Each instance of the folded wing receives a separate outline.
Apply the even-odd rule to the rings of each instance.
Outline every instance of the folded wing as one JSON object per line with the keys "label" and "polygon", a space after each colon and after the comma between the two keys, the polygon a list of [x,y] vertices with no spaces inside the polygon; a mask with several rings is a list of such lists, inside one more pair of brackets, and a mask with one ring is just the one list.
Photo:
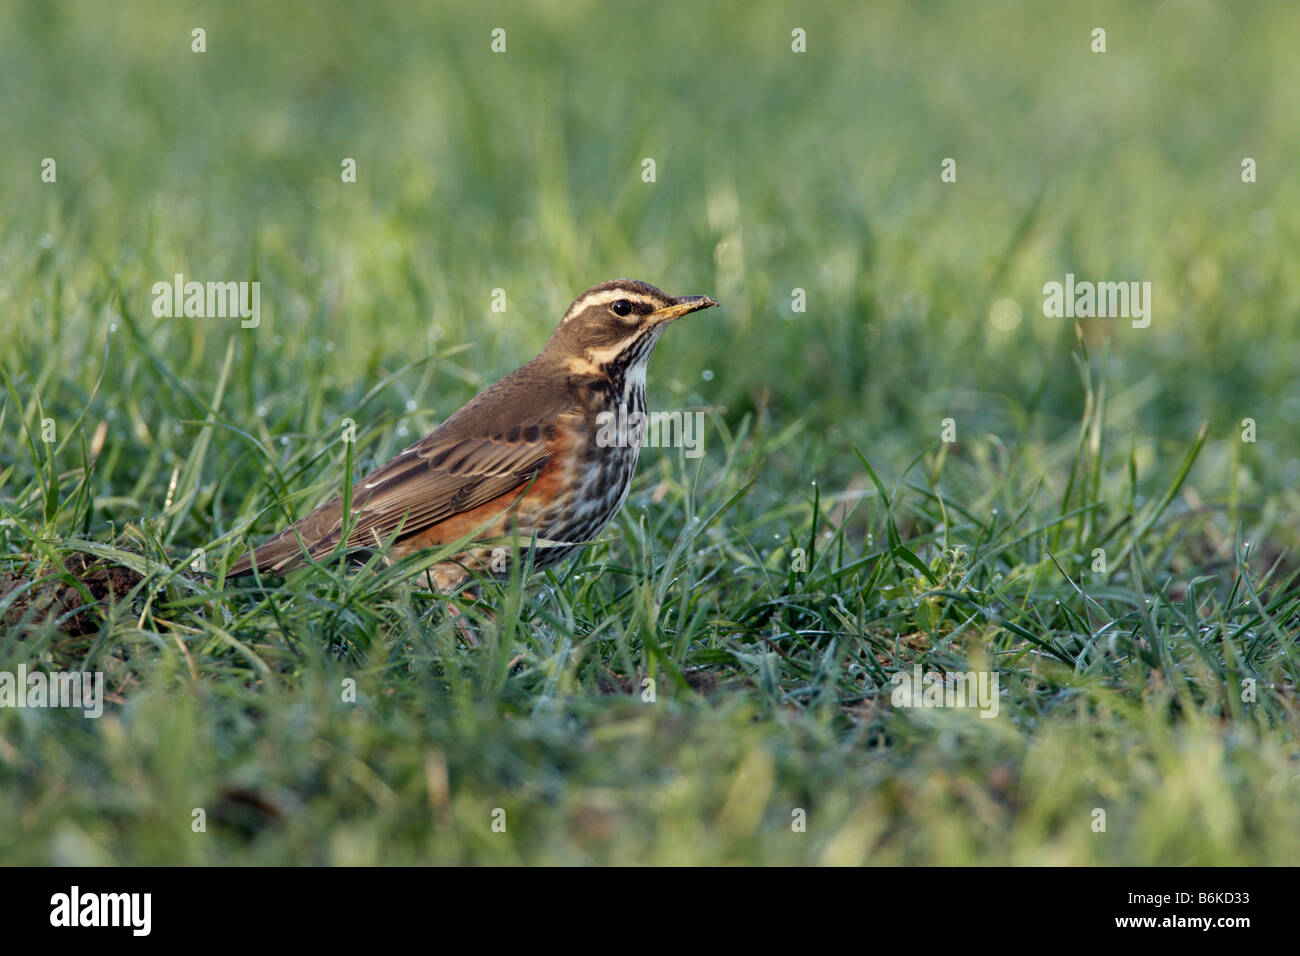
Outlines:
{"label": "folded wing", "polygon": [[[534,426],[491,437],[445,435],[441,428],[356,483],[353,490],[352,523],[347,549],[379,547],[395,536],[404,538],[525,487],[549,461],[541,426]],[[306,556],[318,561],[336,549],[343,533],[342,497],[335,497],[241,558],[230,570],[229,576],[250,573],[255,563],[260,573],[278,575],[306,563]]]}

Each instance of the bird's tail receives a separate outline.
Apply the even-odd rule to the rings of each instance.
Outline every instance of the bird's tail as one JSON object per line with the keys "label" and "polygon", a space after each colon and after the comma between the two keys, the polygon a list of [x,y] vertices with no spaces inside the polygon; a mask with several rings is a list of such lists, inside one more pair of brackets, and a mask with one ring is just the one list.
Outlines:
{"label": "bird's tail", "polygon": [[338,543],[341,526],[341,499],[335,498],[244,554],[227,572],[227,578],[252,574],[254,566],[261,575],[278,576],[306,564],[308,559],[319,560],[331,553]]}

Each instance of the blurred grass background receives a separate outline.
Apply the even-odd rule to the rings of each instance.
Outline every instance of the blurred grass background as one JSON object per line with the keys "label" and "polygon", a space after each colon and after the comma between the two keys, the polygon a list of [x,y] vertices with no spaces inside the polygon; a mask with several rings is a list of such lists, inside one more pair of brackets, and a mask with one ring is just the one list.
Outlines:
{"label": "blurred grass background", "polygon": [[[266,461],[278,461],[308,498],[335,486],[347,461],[333,439],[340,419],[361,409],[362,467],[394,453],[539,349],[576,293],[611,276],[629,276],[724,303],[666,335],[649,370],[652,407],[715,409],[701,481],[720,473],[721,503],[747,473],[754,486],[724,521],[733,537],[707,574],[765,567],[813,525],[812,480],[864,556],[883,535],[882,513],[848,514],[872,490],[856,448],[891,486],[955,418],[960,445],[928,470],[978,518],[1065,503],[1089,396],[1105,393],[1089,492],[1130,517],[1169,485],[1203,421],[1208,435],[1175,510],[1207,515],[1193,536],[1174,531],[1149,553],[1156,575],[1209,576],[1234,621],[1236,540],[1255,541],[1260,573],[1297,546],[1300,307],[1296,7],[1166,0],[1160,3],[598,4],[7,3],[0,19],[0,362],[13,384],[0,417],[0,528],[11,556],[74,534],[120,545],[125,528],[149,528],[174,559],[215,542],[213,562],[262,508],[257,534],[277,524]],[[97,725],[54,714],[0,713],[0,814],[23,824],[7,851],[26,861],[371,861],[1233,862],[1293,860],[1300,830],[1286,808],[1295,795],[1293,634],[1268,632],[1254,662],[1277,679],[1270,718],[1219,734],[1220,703],[1152,704],[1156,667],[1043,717],[932,724],[876,715],[860,724],[809,707],[800,721],[781,714],[817,683],[788,660],[766,690],[762,659],[710,704],[688,695],[652,718],[587,675],[575,677],[566,717],[540,707],[528,678],[445,695],[449,659],[425,648],[414,687],[388,685],[365,718],[327,705],[338,662],[310,647],[316,619],[302,612],[286,690],[216,672],[230,645],[179,654],[178,638],[126,613],[105,625],[85,660],[131,644],[136,690]],[[1041,288],[1073,271],[1079,279],[1151,281],[1153,324],[1044,318]],[[262,323],[153,318],[151,285],[180,273],[193,280],[260,280]],[[189,811],[218,789],[278,793],[284,824],[203,846],[189,839]],[[545,824],[498,843],[464,823],[515,785],[546,803]],[[648,452],[631,512],[691,501],[693,463]],[[85,507],[51,508],[38,474],[75,476],[99,423],[107,423]],[[612,545],[613,562],[657,572],[684,519],[676,511],[641,542]],[[821,806],[821,836],[793,845],[775,807],[799,800]],[[1096,839],[1083,808],[1106,798],[1121,818],[1144,839]],[[61,648],[50,628],[5,638],[9,664]],[[600,631],[635,595],[583,591],[578,603]],[[636,674],[655,664],[634,621],[611,654]],[[22,430],[49,415],[63,430],[53,460],[30,450]],[[1037,552],[1022,610],[1072,597],[1042,586],[1049,562]],[[838,573],[819,601],[870,605],[871,589]],[[240,618],[245,645],[283,640],[295,626]],[[743,606],[734,594],[708,609],[716,641]],[[627,743],[626,789],[597,767]],[[932,530],[931,501],[899,521],[907,534]],[[1231,694],[1233,654],[1216,647],[1210,668]],[[217,428],[203,429],[226,367]],[[58,183],[39,182],[42,158],[57,159]],[[357,159],[358,182],[340,182],[342,158]],[[1107,53],[1090,52],[1092,28],[1107,29]],[[957,183],[939,181],[944,157],[957,159]],[[1258,443],[1239,441],[1245,417],[1258,421]],[[1258,183],[1240,181],[1245,156],[1258,161]],[[894,638],[919,626],[911,617],[887,622]],[[807,54],[790,51],[793,28],[807,30]],[[207,52],[191,53],[192,28],[205,28]],[[807,290],[807,313],[790,311],[794,288]],[[507,53],[489,51],[496,27],[506,29]],[[656,160],[657,182],[641,181],[642,158]],[[149,830],[165,807],[175,833]],[[438,806],[445,769],[458,784]],[[1008,546],[1026,527],[995,529]],[[1088,385],[1075,366],[1085,342]]]}

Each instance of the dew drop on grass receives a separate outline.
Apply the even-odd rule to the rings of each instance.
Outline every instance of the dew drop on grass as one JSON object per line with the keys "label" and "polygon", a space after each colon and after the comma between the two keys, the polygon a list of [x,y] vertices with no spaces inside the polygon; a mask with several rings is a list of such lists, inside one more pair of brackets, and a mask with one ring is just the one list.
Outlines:
{"label": "dew drop on grass", "polygon": [[287,446],[289,442],[287,436],[281,436],[280,441],[281,446]]}
{"label": "dew drop on grass", "polygon": [[702,379],[705,381],[710,381],[713,379],[714,375],[713,371],[710,369],[705,369],[702,373]]}
{"label": "dew drop on grass", "polygon": [[54,240],[51,234],[45,233],[40,238],[38,242],[41,249],[48,249],[52,247],[54,243]]}
{"label": "dew drop on grass", "polygon": [[406,411],[411,412],[415,411],[416,407],[416,402],[412,398],[405,403]]}
{"label": "dew drop on grass", "polygon": [[258,418],[264,418],[267,414],[267,407],[264,405],[258,405],[255,413]]}

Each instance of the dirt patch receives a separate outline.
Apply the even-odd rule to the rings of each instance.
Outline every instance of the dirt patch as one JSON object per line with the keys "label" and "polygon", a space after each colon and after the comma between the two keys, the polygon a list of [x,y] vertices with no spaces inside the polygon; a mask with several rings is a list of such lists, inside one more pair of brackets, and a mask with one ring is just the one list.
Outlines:
{"label": "dirt patch", "polygon": [[[62,557],[68,576],[46,566],[45,571],[34,578],[36,558],[27,566],[0,572],[0,603],[6,602],[14,591],[22,590],[4,614],[4,622],[11,627],[23,622],[42,624],[57,620],[59,629],[71,636],[82,636],[96,632],[104,619],[103,606],[124,597],[144,579],[137,572],[86,553],[77,552]],[[70,574],[80,586],[67,578]],[[86,601],[86,592],[92,600]]]}

